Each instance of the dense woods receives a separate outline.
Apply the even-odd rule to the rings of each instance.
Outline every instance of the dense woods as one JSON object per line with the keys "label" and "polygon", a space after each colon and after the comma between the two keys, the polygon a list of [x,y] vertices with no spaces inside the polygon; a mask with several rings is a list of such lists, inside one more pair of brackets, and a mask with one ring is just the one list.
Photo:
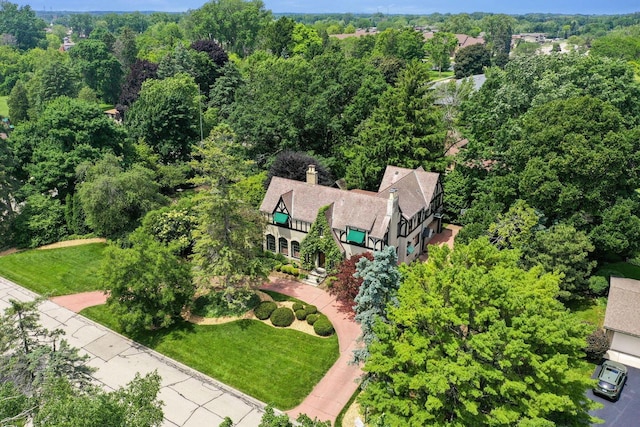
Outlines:
{"label": "dense woods", "polygon": [[[363,398],[375,417],[385,414],[393,425],[404,416],[413,419],[408,425],[472,424],[556,421],[583,423],[588,405],[580,397],[586,383],[576,380],[564,389],[546,380],[539,383],[554,402],[546,413],[533,413],[533,397],[521,388],[521,370],[541,379],[546,375],[533,365],[501,371],[522,406],[519,416],[497,399],[480,400],[477,385],[461,374],[456,379],[465,390],[464,411],[452,406],[444,377],[436,384],[411,384],[390,398],[381,383],[406,381],[417,372],[404,368],[436,359],[451,360],[460,348],[475,356],[444,367],[456,375],[471,368],[493,385],[498,374],[487,362],[493,353],[504,353],[510,338],[525,333],[520,329],[498,331],[502,315],[514,321],[531,314],[541,326],[569,334],[567,342],[545,342],[517,354],[528,362],[540,354],[566,353],[566,372],[573,372],[587,330],[564,318],[564,303],[601,294],[607,289],[591,275],[606,260],[638,259],[640,240],[640,13],[622,16],[496,15],[481,13],[451,15],[403,16],[335,14],[274,16],[260,0],[214,0],[184,14],[37,14],[31,8],[0,1],[0,96],[7,97],[8,117],[0,126],[0,247],[34,247],[74,236],[100,235],[116,241],[108,254],[113,264],[102,273],[113,284],[111,301],[134,327],[161,327],[171,324],[193,293],[192,281],[221,286],[230,302],[239,297],[237,290],[263,278],[269,269],[262,252],[262,218],[256,210],[273,175],[303,180],[308,163],[316,163],[321,184],[375,191],[387,164],[444,173],[446,221],[464,226],[457,239],[461,252],[434,251],[434,265],[405,267],[397,293],[380,303],[384,321],[368,315],[366,369],[371,383]],[[369,280],[355,271],[357,258],[340,268],[334,291],[349,309],[360,300],[357,289]],[[483,265],[495,279],[490,290],[467,288],[470,300],[449,301],[450,311],[439,306],[445,294],[478,282]],[[441,317],[434,324],[462,323],[468,331],[439,333],[427,329],[415,306]],[[513,34],[542,33],[557,44],[543,52],[541,45],[512,41]],[[461,78],[482,73],[487,77],[481,88],[465,83],[443,85],[434,81],[454,76]],[[456,35],[483,36],[485,43],[459,48]],[[476,328],[488,341],[469,344],[461,336]],[[162,303],[144,297],[156,283],[162,283]],[[517,291],[538,301],[527,308],[515,300]],[[467,146],[454,156],[449,148],[464,139]],[[431,332],[437,345],[420,343],[419,337]],[[489,320],[462,319],[468,309]],[[466,269],[467,279],[447,280]],[[357,29],[370,29],[367,35],[350,37]],[[415,360],[398,361],[415,349]],[[359,264],[379,269],[372,258]],[[145,263],[165,266],[146,272]],[[398,340],[406,340],[406,349],[395,348]],[[130,298],[136,307],[117,305]],[[404,415],[397,411],[398,405],[408,405]],[[157,317],[140,315],[152,309]],[[436,33],[427,40],[422,31]],[[427,293],[424,283],[435,284]]]}

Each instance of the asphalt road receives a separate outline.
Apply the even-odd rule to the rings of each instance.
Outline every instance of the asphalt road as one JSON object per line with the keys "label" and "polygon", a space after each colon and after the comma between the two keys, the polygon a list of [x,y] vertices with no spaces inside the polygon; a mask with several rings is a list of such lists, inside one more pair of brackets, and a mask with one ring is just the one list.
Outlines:
{"label": "asphalt road", "polygon": [[[617,402],[612,402],[602,397],[594,395],[592,391],[588,391],[588,397],[595,401],[605,405],[602,409],[595,410],[591,412],[592,415],[604,420],[604,424],[595,424],[600,426],[623,427],[631,427],[640,425],[640,369],[628,367],[628,379],[622,391],[620,398]],[[599,366],[595,373],[599,372]]]}

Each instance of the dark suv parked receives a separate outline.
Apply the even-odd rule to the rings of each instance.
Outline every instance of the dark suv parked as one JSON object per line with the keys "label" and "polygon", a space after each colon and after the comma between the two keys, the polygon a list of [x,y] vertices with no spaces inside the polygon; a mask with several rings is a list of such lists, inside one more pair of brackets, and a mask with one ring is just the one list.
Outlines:
{"label": "dark suv parked", "polygon": [[593,390],[594,394],[597,394],[615,401],[619,399],[621,391],[627,379],[627,367],[617,362],[606,360],[603,364],[597,379],[599,381]]}

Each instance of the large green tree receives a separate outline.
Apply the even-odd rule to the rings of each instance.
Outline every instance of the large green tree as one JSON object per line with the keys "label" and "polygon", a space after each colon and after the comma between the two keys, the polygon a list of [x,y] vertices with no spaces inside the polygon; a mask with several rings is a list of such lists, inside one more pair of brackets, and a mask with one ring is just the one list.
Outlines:
{"label": "large green tree", "polygon": [[395,57],[404,61],[422,60],[425,54],[425,45],[423,36],[420,32],[416,31],[412,28],[405,28],[400,30],[391,28],[385,30],[376,36],[374,54],[390,57]]}
{"label": "large green tree", "polygon": [[221,125],[213,130],[210,136],[197,147],[192,165],[197,173],[193,183],[204,186],[207,190],[200,193],[196,209],[198,216],[198,227],[192,232],[195,239],[193,260],[196,276],[202,286],[208,287],[212,286],[224,289],[228,296],[228,300],[233,301],[235,290],[257,284],[265,276],[264,268],[257,258],[262,247],[264,223],[260,214],[238,194],[235,185],[244,180],[251,168],[252,162],[247,161],[238,155],[241,150],[240,145],[229,126]]}
{"label": "large green tree", "polygon": [[229,108],[230,113],[228,121],[248,148],[253,158],[261,164],[271,156],[283,150],[303,151],[326,157],[339,155],[339,147],[353,135],[358,124],[372,112],[380,95],[387,88],[382,75],[364,60],[346,58],[339,52],[328,52],[308,60],[298,55],[288,59],[277,57],[270,57],[260,60],[258,53],[253,57],[246,74],[246,83],[235,90],[235,101]]}
{"label": "large green tree", "polygon": [[450,65],[450,59],[458,43],[458,41],[455,34],[444,32],[435,32],[432,37],[425,42],[425,49],[428,54],[430,59],[435,67],[437,68],[440,73],[444,70],[448,69]]}
{"label": "large green tree", "polygon": [[127,386],[107,393],[96,385],[91,384],[90,374],[95,370],[84,363],[89,356],[81,356],[75,348],[69,346],[61,330],[48,330],[40,324],[37,306],[42,300],[26,302],[10,300],[10,305],[0,317],[0,377],[2,381],[0,388],[0,426],[33,425],[37,427],[63,427],[124,426],[128,427],[159,426],[163,419],[161,403],[157,398],[161,379],[156,372],[143,377],[136,376]]}
{"label": "large green tree", "polygon": [[122,68],[118,60],[109,50],[105,43],[99,40],[88,39],[80,42],[69,51],[70,56],[83,77],[85,83],[97,92],[101,99],[108,103],[115,103],[120,92],[120,87],[123,75]]}
{"label": "large green tree", "polygon": [[586,425],[591,420],[588,411],[595,404],[585,395],[592,382],[583,375],[583,350],[589,327],[570,314],[556,299],[559,276],[544,274],[540,266],[526,271],[518,266],[519,254],[514,251],[497,249],[484,238],[465,245],[457,245],[453,251],[446,246],[431,247],[428,262],[404,267],[397,306],[388,306],[389,323],[379,322],[375,328],[377,339],[370,347],[370,356],[364,368],[370,380],[360,398],[360,403],[372,416],[372,421],[381,420],[384,425],[422,426],[479,425]]}
{"label": "large green tree", "polygon": [[433,104],[434,96],[428,85],[429,80],[427,68],[421,63],[413,63],[404,70],[393,88],[389,89],[382,95],[378,106],[367,120],[360,125],[355,146],[346,148],[345,154],[351,160],[347,167],[346,174],[349,187],[371,190],[376,190],[387,165],[414,168],[421,166],[427,170],[443,168],[441,162],[444,157],[446,135],[445,126],[439,111]]}
{"label": "large green tree", "polygon": [[199,140],[199,98],[198,87],[191,76],[184,74],[179,74],[162,80],[151,79],[144,82],[138,98],[128,111],[125,123],[131,136],[148,144],[156,154],[160,155],[160,161],[165,164],[180,161],[188,160],[194,145]]}
{"label": "large green tree", "polygon": [[104,289],[110,293],[106,303],[113,308],[123,329],[129,333],[138,333],[146,329],[165,328],[180,320],[183,309],[189,305],[195,292],[195,287],[192,280],[190,264],[173,254],[170,249],[140,229],[129,236],[130,248],[120,248],[114,245],[107,248],[101,267]]}
{"label": "large green tree", "polygon": [[30,49],[36,47],[40,41],[45,38],[45,34],[44,30],[46,24],[43,20],[39,19],[29,5],[21,6],[4,0],[0,2],[0,36],[9,36],[8,41],[19,49],[24,50]]}
{"label": "large green tree", "polygon": [[96,160],[109,151],[118,155],[123,152],[124,131],[108,118],[98,106],[84,101],[64,97],[60,97],[47,104],[44,110],[36,120],[19,124],[11,135],[9,143],[21,169],[16,172],[16,176],[28,181],[29,185],[38,192],[53,191],[59,200],[64,200],[67,194],[74,192],[76,181],[76,167],[82,162]]}
{"label": "large green tree", "polygon": [[484,72],[484,68],[490,66],[491,64],[490,54],[487,48],[482,44],[475,44],[459,49],[455,56],[455,62],[454,67],[455,75],[458,79],[478,74],[482,74]]}
{"label": "large green tree", "polygon": [[515,23],[515,19],[510,16],[501,14],[495,15],[488,15],[483,18],[482,24],[485,31],[485,39],[492,55],[493,64],[503,67],[508,61],[511,48],[512,35],[514,31]]}
{"label": "large green tree", "polygon": [[127,170],[123,168],[119,159],[112,155],[107,155],[93,165],[82,164],[78,169],[78,174],[81,181],[78,190],[79,200],[86,217],[87,224],[98,234],[110,238],[120,236],[127,232],[132,231],[146,213],[162,205],[165,201],[159,192],[159,185],[154,181],[155,173],[139,164],[135,164]]}
{"label": "large green tree", "polygon": [[558,296],[562,299],[576,298],[583,297],[588,293],[589,277],[597,263],[589,258],[595,247],[585,232],[577,230],[572,225],[562,224],[557,224],[546,230],[537,232],[532,242],[526,247],[522,249],[525,266],[530,267],[541,265],[547,272],[552,272],[561,276],[560,289]]}
{"label": "large green tree", "polygon": [[200,8],[190,12],[186,22],[189,34],[193,40],[205,39],[216,40],[227,50],[243,56],[250,54],[255,48],[258,42],[258,36],[263,28],[271,21],[271,13],[265,9],[263,0],[210,0]]}

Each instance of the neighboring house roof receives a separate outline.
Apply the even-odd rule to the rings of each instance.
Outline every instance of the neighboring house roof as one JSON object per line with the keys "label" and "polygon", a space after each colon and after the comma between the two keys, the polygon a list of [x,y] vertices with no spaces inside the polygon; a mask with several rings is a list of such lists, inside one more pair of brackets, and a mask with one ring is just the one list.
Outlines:
{"label": "neighboring house roof", "polygon": [[[484,44],[485,42],[482,37],[474,37],[464,34],[455,34],[457,41],[457,49],[463,48],[469,46],[477,44]],[[434,37],[435,31],[424,31],[423,34],[425,41],[430,39]]]}
{"label": "neighboring house roof", "polygon": [[468,139],[464,138],[462,138],[457,141],[449,147],[445,153],[445,156],[453,156],[459,153],[468,143]]}
{"label": "neighboring house roof", "polygon": [[473,37],[463,34],[456,34],[456,38],[458,39],[458,47],[461,48],[467,47],[473,45],[480,44],[484,44],[485,42],[483,38],[481,37]]}
{"label": "neighboring house roof", "polygon": [[607,329],[623,333],[640,337],[640,281],[631,279],[615,277],[610,277],[610,287],[605,317],[604,326]]}
{"label": "neighboring house roof", "polygon": [[390,190],[395,187],[398,191],[400,209],[406,218],[410,218],[423,208],[429,205],[436,189],[439,174],[426,172],[421,167],[415,170],[388,166],[378,192],[349,191],[277,177],[273,177],[259,211],[266,213],[273,213],[281,199],[284,203],[292,218],[310,223],[314,222],[320,208],[327,205],[331,206],[328,219],[332,228],[339,229],[353,227],[368,231],[371,237],[383,239],[390,223],[387,214],[387,206]]}

